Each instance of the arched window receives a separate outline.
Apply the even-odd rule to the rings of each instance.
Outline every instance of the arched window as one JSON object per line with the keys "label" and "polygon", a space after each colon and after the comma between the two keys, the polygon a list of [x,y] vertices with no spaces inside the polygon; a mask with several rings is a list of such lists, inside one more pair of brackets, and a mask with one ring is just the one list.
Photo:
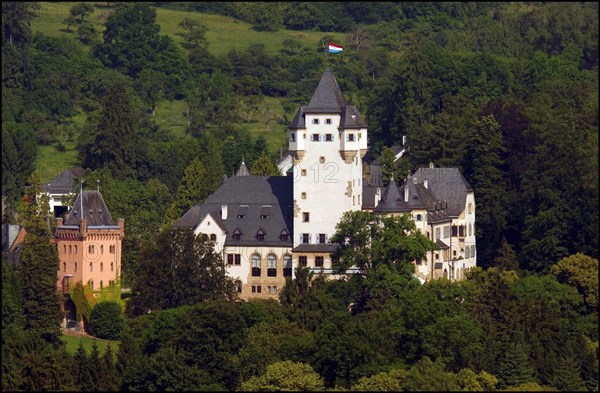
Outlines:
{"label": "arched window", "polygon": [[448,273],[447,269],[444,269],[443,273],[443,277],[446,279],[448,279]]}
{"label": "arched window", "polygon": [[73,253],[72,252],[72,247],[73,246],[69,245],[69,254]]}
{"label": "arched window", "polygon": [[100,265],[100,272],[103,272],[103,262],[101,262]]}
{"label": "arched window", "polygon": [[66,254],[66,245],[63,245],[63,254]]}
{"label": "arched window", "polygon": [[470,247],[466,247],[465,250],[465,258],[468,258],[466,259],[470,258]]}
{"label": "arched window", "polygon": [[473,259],[476,255],[475,254],[475,245],[471,245],[470,248],[471,246],[471,257],[473,257]]}
{"label": "arched window", "polygon": [[76,255],[78,251],[78,247],[76,244],[74,247],[74,252]]}
{"label": "arched window", "polygon": [[89,245],[88,248],[88,252],[89,254],[93,254],[94,252],[94,245]]}
{"label": "arched window", "polygon": [[114,254],[115,252],[115,245],[110,245],[109,250],[109,252]]}
{"label": "arched window", "polygon": [[103,282],[101,279],[100,284],[100,289],[103,289]]}
{"label": "arched window", "polygon": [[268,272],[268,277],[275,277],[277,269],[276,268],[276,256],[272,254],[269,254],[267,260],[268,258],[268,267],[267,274]]}
{"label": "arched window", "polygon": [[469,223],[468,230],[468,236],[471,236],[472,234],[472,225],[473,224]]}
{"label": "arched window", "polygon": [[283,273],[284,277],[291,277],[292,273],[292,259],[291,255],[287,254],[283,256],[284,265],[283,269]]}
{"label": "arched window", "polygon": [[260,262],[260,255],[256,254],[255,253],[252,257],[252,276],[255,277],[260,277],[261,273]]}
{"label": "arched window", "polygon": [[115,271],[114,270],[114,264],[115,263],[111,262],[111,272]]}
{"label": "arched window", "polygon": [[422,220],[422,216],[421,214],[417,214],[416,217],[416,221],[420,221]]}
{"label": "arched window", "polygon": [[90,289],[93,290],[94,290],[94,284],[93,280],[90,280],[89,283]]}
{"label": "arched window", "polygon": [[210,240],[212,241],[216,241],[216,234],[210,234]]}
{"label": "arched window", "polygon": [[75,262],[74,267],[74,272],[77,272],[77,262]]}
{"label": "arched window", "polygon": [[100,247],[100,253],[103,254],[103,250],[104,248],[102,244]]}
{"label": "arched window", "polygon": [[66,262],[63,262],[63,272],[66,272]]}
{"label": "arched window", "polygon": [[92,272],[93,270],[93,265],[91,261],[89,264],[89,271]]}
{"label": "arched window", "polygon": [[474,204],[470,203],[468,205],[468,213],[471,214],[473,213],[473,205]]}

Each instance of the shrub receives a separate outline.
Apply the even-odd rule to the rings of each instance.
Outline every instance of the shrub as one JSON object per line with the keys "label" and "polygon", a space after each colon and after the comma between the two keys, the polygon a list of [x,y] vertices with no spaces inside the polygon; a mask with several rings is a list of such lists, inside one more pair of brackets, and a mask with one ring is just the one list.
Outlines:
{"label": "shrub", "polygon": [[119,303],[112,301],[105,301],[97,304],[92,310],[90,324],[90,332],[93,336],[104,339],[115,340],[119,338],[124,322],[124,317],[121,306]]}

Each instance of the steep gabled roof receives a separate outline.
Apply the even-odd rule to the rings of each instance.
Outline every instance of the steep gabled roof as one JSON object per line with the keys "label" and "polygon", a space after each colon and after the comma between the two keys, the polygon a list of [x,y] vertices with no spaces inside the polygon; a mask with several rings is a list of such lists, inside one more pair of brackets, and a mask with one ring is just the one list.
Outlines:
{"label": "steep gabled roof", "polygon": [[242,162],[236,174],[236,176],[250,176],[250,173],[245,164],[244,160],[242,158]]}
{"label": "steep gabled roof", "polygon": [[66,170],[61,173],[53,179],[47,183],[42,186],[42,190],[43,190],[51,194],[68,194],[71,192],[74,180],[77,177],[82,177],[85,171],[79,167],[75,167]]}
{"label": "steep gabled roof", "polygon": [[82,217],[82,206],[83,208],[83,216],[87,221],[89,226],[114,226],[115,224],[112,219],[109,211],[100,192],[96,190],[91,190],[87,191],[82,191],[78,196],[68,216],[63,225],[79,225]]}
{"label": "steep gabled roof", "polygon": [[440,200],[447,201],[447,213],[451,216],[457,216],[465,210],[465,206],[467,193],[472,192],[473,189],[457,168],[419,168],[410,178],[417,178],[417,183],[422,184],[426,179],[428,182],[428,187],[435,196],[435,200]]}

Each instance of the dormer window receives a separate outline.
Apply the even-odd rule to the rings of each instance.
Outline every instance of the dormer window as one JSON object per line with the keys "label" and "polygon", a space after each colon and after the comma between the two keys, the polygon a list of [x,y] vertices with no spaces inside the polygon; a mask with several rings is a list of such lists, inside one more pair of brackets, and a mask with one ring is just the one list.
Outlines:
{"label": "dormer window", "polygon": [[259,229],[259,230],[256,235],[256,239],[259,241],[264,241],[266,235],[262,229]]}
{"label": "dormer window", "polygon": [[290,234],[285,230],[283,230],[280,235],[280,240],[286,242],[288,242],[290,239]]}
{"label": "dormer window", "polygon": [[232,235],[232,239],[236,241],[242,240],[241,239],[241,237],[242,233],[236,228],[233,233]]}
{"label": "dormer window", "polygon": [[271,205],[263,205],[261,211],[261,216],[260,214],[261,219],[268,219],[269,216],[271,211]]}
{"label": "dormer window", "polygon": [[238,212],[237,218],[238,217],[240,219],[244,219],[246,215],[248,209],[248,205],[240,205]]}

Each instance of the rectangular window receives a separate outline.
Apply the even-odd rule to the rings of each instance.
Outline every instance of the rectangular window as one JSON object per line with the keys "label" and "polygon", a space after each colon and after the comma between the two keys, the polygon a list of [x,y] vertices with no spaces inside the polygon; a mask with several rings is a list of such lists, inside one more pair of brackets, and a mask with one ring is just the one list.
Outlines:
{"label": "rectangular window", "polygon": [[301,176],[306,176],[307,172],[306,173],[306,169],[301,169]]}
{"label": "rectangular window", "polygon": [[459,237],[464,237],[465,235],[464,236],[465,229],[464,231],[465,227],[462,225],[460,226],[459,227]]}
{"label": "rectangular window", "polygon": [[326,134],[325,137],[325,141],[326,141],[330,142],[333,141],[333,134]]}
{"label": "rectangular window", "polygon": [[306,243],[305,244],[309,243],[309,234],[305,234],[307,233],[303,234],[302,235],[302,243]]}
{"label": "rectangular window", "polygon": [[312,135],[311,140],[314,141],[318,141],[316,142],[320,141],[320,134],[316,133],[315,133],[313,134]]}
{"label": "rectangular window", "polygon": [[256,293],[256,286],[253,285],[252,288],[252,293]]}
{"label": "rectangular window", "polygon": [[326,118],[325,120],[325,124],[332,124],[332,122],[331,118]]}
{"label": "rectangular window", "polygon": [[443,233],[444,231],[444,238],[446,238],[450,237],[450,226],[444,226]]}
{"label": "rectangular window", "polygon": [[261,286],[259,286],[261,285],[257,286],[257,293],[261,293]]}
{"label": "rectangular window", "polygon": [[291,134],[290,132],[290,140],[291,142],[295,142],[296,140],[296,135],[293,131]]}
{"label": "rectangular window", "polygon": [[319,124],[319,119],[313,119],[312,122],[312,124]]}
{"label": "rectangular window", "polygon": [[235,254],[235,265],[240,265],[241,263],[241,255],[239,254]]}
{"label": "rectangular window", "polygon": [[435,235],[435,241],[441,240],[440,239],[441,232],[440,234],[440,228],[436,228]]}
{"label": "rectangular window", "polygon": [[306,267],[307,265],[307,256],[299,256],[299,263],[301,267]]}
{"label": "rectangular window", "polygon": [[326,242],[326,235],[324,234],[320,234],[318,235],[319,237],[319,243],[321,244],[325,244]]}
{"label": "rectangular window", "polygon": [[319,159],[319,161],[321,164],[325,163],[325,157],[323,156],[322,155]]}
{"label": "rectangular window", "polygon": [[458,234],[458,227],[455,225],[454,224],[451,228],[451,236],[456,237]]}
{"label": "rectangular window", "polygon": [[351,134],[348,134],[348,141],[350,142],[354,142],[355,140],[355,135],[353,133],[349,133]]}
{"label": "rectangular window", "polygon": [[228,265],[233,265],[234,261],[234,255],[232,254],[228,254],[227,257],[227,261]]}
{"label": "rectangular window", "polygon": [[323,256],[317,256],[315,259],[315,267],[323,267],[323,263],[324,259]]}
{"label": "rectangular window", "polygon": [[310,218],[310,214],[308,212],[304,212],[303,215],[303,222],[309,222]]}
{"label": "rectangular window", "polygon": [[306,199],[306,193],[304,192],[301,193],[301,198],[304,199]]}

